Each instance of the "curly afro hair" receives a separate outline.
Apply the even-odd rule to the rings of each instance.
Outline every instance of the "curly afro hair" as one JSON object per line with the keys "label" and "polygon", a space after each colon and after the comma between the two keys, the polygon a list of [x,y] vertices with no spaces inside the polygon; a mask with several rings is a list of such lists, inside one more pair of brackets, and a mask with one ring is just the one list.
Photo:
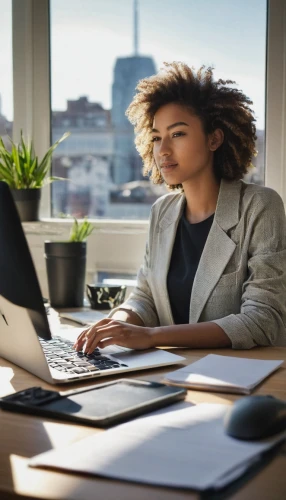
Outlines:
{"label": "curly afro hair", "polygon": [[[214,152],[214,171],[217,179],[237,180],[242,178],[251,164],[252,157],[256,155],[255,145],[256,135],[255,119],[249,106],[254,103],[240,91],[232,86],[236,82],[229,80],[223,80],[213,81],[213,68],[203,66],[197,71],[181,62],[173,62],[171,63],[164,63],[164,67],[156,75],[140,80],[136,88],[137,92],[134,97],[126,112],[127,117],[135,127],[135,143],[138,151],[143,160],[143,173],[151,178],[156,185],[165,182],[155,164],[153,153],[153,144],[151,134],[154,115],[161,106],[171,103],[176,103],[189,108],[193,113],[201,119],[205,133],[209,134],[218,128],[224,132],[224,140],[221,146]],[[173,189],[183,186],[168,186]]]}

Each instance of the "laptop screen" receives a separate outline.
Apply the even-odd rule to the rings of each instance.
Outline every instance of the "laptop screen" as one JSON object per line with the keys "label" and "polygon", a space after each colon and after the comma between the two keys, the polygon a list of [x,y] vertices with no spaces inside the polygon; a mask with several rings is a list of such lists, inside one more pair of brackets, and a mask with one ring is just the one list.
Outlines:
{"label": "laptop screen", "polygon": [[4,182],[0,182],[0,295],[12,303],[24,308],[28,311],[31,320],[38,335],[47,340],[51,338],[51,335],[40,288],[36,273],[25,236],[22,227],[21,222],[8,185]]}

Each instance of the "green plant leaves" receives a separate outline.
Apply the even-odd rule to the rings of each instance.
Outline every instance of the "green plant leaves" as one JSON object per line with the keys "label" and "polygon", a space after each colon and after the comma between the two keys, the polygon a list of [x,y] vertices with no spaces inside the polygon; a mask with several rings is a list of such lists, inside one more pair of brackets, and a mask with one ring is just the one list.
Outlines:
{"label": "green plant leaves", "polygon": [[34,150],[33,141],[25,142],[25,141],[21,130],[21,139],[19,144],[15,144],[10,137],[9,139],[11,144],[11,152],[5,146],[2,138],[0,138],[0,180],[4,181],[13,189],[41,188],[42,186],[55,180],[63,180],[65,179],[47,175],[50,169],[52,155],[57,146],[70,135],[70,131],[66,133],[49,148],[40,163],[39,162]]}
{"label": "green plant leaves", "polygon": [[70,232],[69,242],[78,242],[85,241],[87,238],[95,228],[85,217],[84,221],[80,224],[76,218],[74,218],[74,222]]}

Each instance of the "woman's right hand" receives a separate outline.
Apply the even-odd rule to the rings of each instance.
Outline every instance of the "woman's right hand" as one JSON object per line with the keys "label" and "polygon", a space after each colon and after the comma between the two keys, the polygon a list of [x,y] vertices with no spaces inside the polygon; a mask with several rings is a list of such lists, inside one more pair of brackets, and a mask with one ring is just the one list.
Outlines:
{"label": "woman's right hand", "polygon": [[73,346],[76,351],[81,351],[88,339],[88,334],[91,330],[92,329],[96,327],[97,325],[100,326],[104,325],[106,321],[106,318],[105,318],[101,320],[100,320],[93,325],[90,326],[82,331],[79,335]]}
{"label": "woman's right hand", "polygon": [[103,348],[112,345],[117,345],[133,349],[140,350],[148,349],[153,347],[152,342],[151,328],[126,322],[111,318],[105,318],[89,328],[84,330],[79,336],[73,347],[78,351],[82,350],[87,354],[91,354],[96,347]]}
{"label": "woman's right hand", "polygon": [[116,320],[123,323],[127,323],[133,325],[144,326],[143,322],[139,316],[135,312],[128,309],[119,309],[113,314],[112,318],[105,318],[95,323],[94,325],[90,326],[81,332],[76,341],[73,347],[78,351],[82,350],[82,349],[87,342],[91,335],[91,331],[95,332],[97,328],[105,327],[112,320]]}

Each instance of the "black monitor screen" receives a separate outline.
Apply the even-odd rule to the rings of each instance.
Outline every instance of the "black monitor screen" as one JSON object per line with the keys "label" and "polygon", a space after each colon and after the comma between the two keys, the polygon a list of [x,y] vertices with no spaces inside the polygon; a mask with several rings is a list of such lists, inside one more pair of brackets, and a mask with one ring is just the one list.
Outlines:
{"label": "black monitor screen", "polygon": [[39,284],[34,266],[18,213],[15,205],[8,185],[4,182],[0,182],[0,293],[4,298],[17,305],[27,309],[36,331],[39,336],[45,339],[50,339],[51,335],[45,309]]}

